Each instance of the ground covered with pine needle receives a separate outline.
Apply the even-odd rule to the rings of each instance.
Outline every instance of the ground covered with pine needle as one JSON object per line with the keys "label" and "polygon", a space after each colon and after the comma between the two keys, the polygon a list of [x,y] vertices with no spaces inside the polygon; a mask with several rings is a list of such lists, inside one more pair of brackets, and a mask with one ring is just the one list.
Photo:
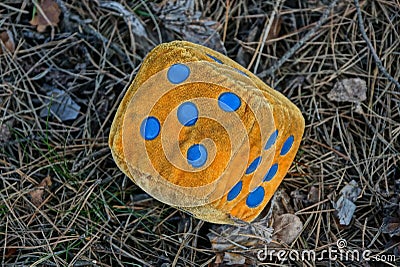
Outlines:
{"label": "ground covered with pine needle", "polygon": [[[245,260],[240,266],[400,266],[400,2],[380,0],[362,1],[354,0],[270,1],[232,0],[146,1],[4,0],[0,4],[0,266],[225,266],[224,255],[229,251]],[[329,248],[337,248],[338,240],[346,241],[346,251],[368,251],[374,259],[351,260],[344,258],[301,259],[257,258],[257,253],[264,245],[234,246],[228,251],[221,251],[212,246],[207,235],[215,227],[155,200],[142,191],[119,170],[111,157],[108,140],[111,123],[119,103],[138,70],[144,57],[156,44],[173,40],[186,40],[206,45],[225,54],[245,67],[286,96],[299,107],[306,121],[306,128],[298,154],[281,186],[286,212],[296,215],[304,224],[294,241],[283,246],[294,251],[313,250],[319,255]],[[356,188],[353,200],[356,209],[346,225],[341,222],[342,215],[336,204],[343,188],[350,184]],[[74,108],[61,111],[51,110],[57,100]]]}

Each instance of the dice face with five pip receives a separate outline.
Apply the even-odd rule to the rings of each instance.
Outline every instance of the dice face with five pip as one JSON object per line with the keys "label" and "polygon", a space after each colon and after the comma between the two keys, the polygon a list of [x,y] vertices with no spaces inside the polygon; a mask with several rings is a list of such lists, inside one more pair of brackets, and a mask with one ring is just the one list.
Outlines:
{"label": "dice face with five pip", "polygon": [[234,223],[234,218],[249,222],[256,218],[271,198],[287,172],[297,152],[304,129],[304,120],[298,108],[281,94],[268,86],[250,72],[224,55],[202,46],[182,41],[177,41],[156,46],[146,57],[135,79],[129,88],[120,105],[112,125],[109,142],[113,156],[119,168],[147,193],[160,201],[187,211],[201,219],[216,223]]}

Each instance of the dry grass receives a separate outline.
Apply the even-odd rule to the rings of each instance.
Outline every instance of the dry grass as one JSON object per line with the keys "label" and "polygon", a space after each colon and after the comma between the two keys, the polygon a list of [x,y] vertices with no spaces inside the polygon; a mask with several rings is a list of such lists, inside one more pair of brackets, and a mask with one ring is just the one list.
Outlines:
{"label": "dry grass", "polygon": [[[154,44],[182,37],[166,28],[150,3],[143,1],[119,1],[126,9],[144,20],[148,38],[140,38],[131,31],[126,19],[116,12],[98,5],[97,1],[60,1],[63,18],[58,27],[49,28],[45,33],[39,33],[29,24],[34,8],[31,1],[21,0],[0,2],[0,29],[11,31],[16,43],[16,52],[0,54],[0,260],[2,266],[170,266],[206,266],[215,262],[216,256],[206,236],[211,224],[201,222],[154,200],[140,190],[118,170],[111,157],[107,144],[110,124],[119,102],[144,56]],[[195,7],[205,16],[218,22],[216,29],[221,35],[229,56],[255,71],[267,82],[287,96],[300,108],[306,120],[306,132],[296,160],[282,186],[291,197],[290,204],[304,223],[303,232],[291,246],[297,249],[313,249],[319,251],[333,245],[340,238],[346,239],[350,248],[393,255],[400,246],[400,239],[381,232],[384,217],[400,217],[400,91],[379,68],[361,33],[354,1],[339,0],[321,27],[315,27],[331,1],[279,1],[241,1],[195,1]],[[375,0],[360,2],[365,32],[388,74],[398,81],[400,76],[400,1]],[[46,88],[58,88],[66,91],[81,107],[78,119],[63,122],[53,116],[39,117],[41,109],[46,106]],[[332,102],[326,96],[338,79],[358,77],[366,81],[368,90],[361,114],[354,111],[355,104]],[[351,180],[357,181],[362,191],[352,223],[345,227],[339,224],[329,197]],[[306,261],[275,262],[276,266],[345,266],[351,264],[342,260]],[[275,70],[269,69],[311,30],[316,31]],[[310,206],[305,199],[312,186],[318,188],[318,202]],[[351,266],[398,266],[399,261],[382,263],[352,262]],[[267,19],[275,11],[280,30],[275,35]],[[31,192],[39,193],[43,199],[37,203]],[[38,185],[48,176],[51,183]],[[269,26],[270,36],[262,37]]]}

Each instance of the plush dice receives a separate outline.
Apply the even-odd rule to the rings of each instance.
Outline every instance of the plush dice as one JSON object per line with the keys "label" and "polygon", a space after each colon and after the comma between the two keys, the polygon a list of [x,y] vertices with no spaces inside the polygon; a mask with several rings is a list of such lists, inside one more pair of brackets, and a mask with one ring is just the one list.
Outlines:
{"label": "plush dice", "polygon": [[184,210],[205,221],[232,224],[238,221],[250,222],[258,216],[271,198],[286,174],[298,150],[304,129],[304,120],[299,109],[284,96],[264,83],[252,73],[227,57],[207,47],[183,41],[162,44],[153,49],[144,60],[140,69],[121,102],[111,128],[109,143],[114,160],[122,171],[135,183],[147,193],[160,201]]}

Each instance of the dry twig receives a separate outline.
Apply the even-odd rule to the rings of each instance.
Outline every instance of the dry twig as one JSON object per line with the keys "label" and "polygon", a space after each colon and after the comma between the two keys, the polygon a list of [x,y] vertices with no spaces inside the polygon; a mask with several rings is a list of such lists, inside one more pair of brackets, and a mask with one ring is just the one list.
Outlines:
{"label": "dry twig", "polygon": [[363,21],[360,7],[359,2],[358,0],[354,0],[355,5],[357,13],[359,28],[360,31],[372,55],[379,69],[383,74],[388,79],[393,83],[394,83],[398,90],[399,88],[400,90],[400,83],[392,76],[388,73],[382,62],[376,52],[374,48],[365,31],[365,29]]}

